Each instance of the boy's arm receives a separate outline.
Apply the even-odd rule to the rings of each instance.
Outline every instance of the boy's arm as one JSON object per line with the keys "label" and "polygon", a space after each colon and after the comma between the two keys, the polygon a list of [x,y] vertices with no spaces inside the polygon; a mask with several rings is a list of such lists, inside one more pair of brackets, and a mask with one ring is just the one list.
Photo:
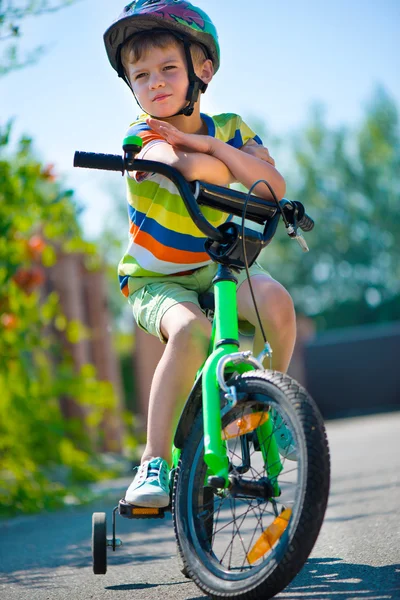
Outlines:
{"label": "boy's arm", "polygon": [[234,182],[234,178],[225,163],[215,157],[202,153],[190,151],[186,152],[175,148],[166,142],[161,142],[151,146],[147,151],[145,156],[146,160],[162,162],[177,169],[188,181],[193,181],[197,179],[217,185],[226,186]]}
{"label": "boy's arm", "polygon": [[[232,173],[236,181],[239,182],[248,189],[259,179],[265,180],[270,184],[279,200],[283,198],[285,194],[286,188],[285,180],[272,164],[258,157],[235,148],[215,138],[210,138],[210,154],[224,163]],[[272,199],[272,196],[268,188],[264,183],[260,183],[254,188],[253,193],[265,199]]]}
{"label": "boy's arm", "polygon": [[[172,145],[174,153],[188,151],[185,160],[184,172],[177,166],[188,180],[193,180],[197,179],[210,182],[217,183],[211,176],[210,170],[213,164],[223,163],[233,177],[233,181],[240,183],[249,189],[257,179],[265,179],[270,184],[279,200],[284,196],[286,188],[285,180],[272,164],[263,159],[233,147],[217,139],[210,136],[183,133],[170,124],[165,122],[150,118],[146,120],[150,127],[161,135]],[[252,192],[265,199],[272,199],[271,193],[265,184],[259,183]],[[210,163],[210,158],[216,159],[218,163]]]}

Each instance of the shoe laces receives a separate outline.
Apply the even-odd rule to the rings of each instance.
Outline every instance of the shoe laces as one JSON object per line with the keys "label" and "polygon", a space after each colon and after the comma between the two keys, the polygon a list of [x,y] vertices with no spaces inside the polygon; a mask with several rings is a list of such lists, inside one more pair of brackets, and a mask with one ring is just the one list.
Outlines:
{"label": "shoe laces", "polygon": [[163,488],[168,488],[169,480],[169,470],[166,461],[159,457],[157,458],[145,461],[139,466],[136,474],[135,479],[137,478],[138,485],[147,479],[150,480],[157,479]]}

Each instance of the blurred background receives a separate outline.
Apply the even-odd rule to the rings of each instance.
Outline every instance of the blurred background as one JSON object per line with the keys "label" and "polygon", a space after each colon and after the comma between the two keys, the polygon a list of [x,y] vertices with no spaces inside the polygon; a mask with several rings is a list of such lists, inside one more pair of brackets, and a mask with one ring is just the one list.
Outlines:
{"label": "blurred background", "polygon": [[[157,340],[135,330],[131,310],[119,291],[116,268],[129,239],[124,182],[119,175],[72,169],[74,150],[120,153],[123,133],[140,112],[127,86],[116,75],[107,62],[101,35],[123,8],[105,0],[50,1],[10,0],[0,3],[0,504],[2,513],[31,512],[90,499],[90,482],[120,474],[137,459],[144,436],[147,396],[152,373],[164,347]],[[287,198],[301,201],[318,225],[306,238],[311,250],[307,255],[280,230],[259,260],[292,293],[298,316],[298,340],[289,372],[310,390],[326,419],[400,409],[400,375],[395,363],[400,354],[400,256],[399,245],[400,141],[399,130],[400,80],[398,72],[400,6],[397,0],[384,0],[378,4],[362,0],[327,2],[316,1],[278,3],[198,0],[219,28],[223,65],[201,102],[206,113],[237,112],[259,133],[287,182]]]}

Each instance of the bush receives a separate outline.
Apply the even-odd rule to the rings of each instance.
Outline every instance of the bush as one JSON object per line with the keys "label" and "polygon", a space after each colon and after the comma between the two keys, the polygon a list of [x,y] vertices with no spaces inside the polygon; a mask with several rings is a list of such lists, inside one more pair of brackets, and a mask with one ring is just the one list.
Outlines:
{"label": "bush", "polygon": [[[35,511],[61,505],[71,487],[83,481],[92,481],[107,473],[99,470],[93,447],[104,412],[114,406],[114,393],[110,383],[97,381],[93,365],[86,365],[77,373],[60,335],[65,335],[71,343],[79,341],[82,328],[80,323],[68,323],[61,311],[58,297],[46,284],[46,268],[57,264],[55,246],[65,251],[85,253],[92,261],[96,258],[95,248],[82,239],[77,220],[77,208],[71,191],[63,189],[55,177],[52,165],[45,166],[33,156],[31,139],[22,138],[14,152],[10,151],[11,124],[0,130],[0,508],[0,514]],[[82,409],[84,419],[66,420],[60,408],[60,397],[71,397]]]}

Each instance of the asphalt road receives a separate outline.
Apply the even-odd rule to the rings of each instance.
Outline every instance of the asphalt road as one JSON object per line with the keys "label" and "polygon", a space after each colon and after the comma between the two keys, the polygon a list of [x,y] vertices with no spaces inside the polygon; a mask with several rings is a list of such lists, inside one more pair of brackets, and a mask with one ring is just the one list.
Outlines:
{"label": "asphalt road", "polygon": [[[332,488],[324,525],[312,554],[302,571],[285,591],[275,597],[281,600],[400,600],[400,412],[330,422],[327,426],[332,458]],[[181,575],[175,555],[175,545],[171,518],[160,521],[130,521],[117,517],[117,532],[124,544],[117,552],[108,554],[108,572],[104,577],[92,574],[90,545],[91,531],[91,512],[104,510],[109,516],[120,495],[119,487],[126,482],[115,482],[114,497],[99,499],[89,507],[70,509],[50,514],[17,518],[0,523],[0,600],[7,600],[137,600],[198,600],[206,598],[195,585]]]}

